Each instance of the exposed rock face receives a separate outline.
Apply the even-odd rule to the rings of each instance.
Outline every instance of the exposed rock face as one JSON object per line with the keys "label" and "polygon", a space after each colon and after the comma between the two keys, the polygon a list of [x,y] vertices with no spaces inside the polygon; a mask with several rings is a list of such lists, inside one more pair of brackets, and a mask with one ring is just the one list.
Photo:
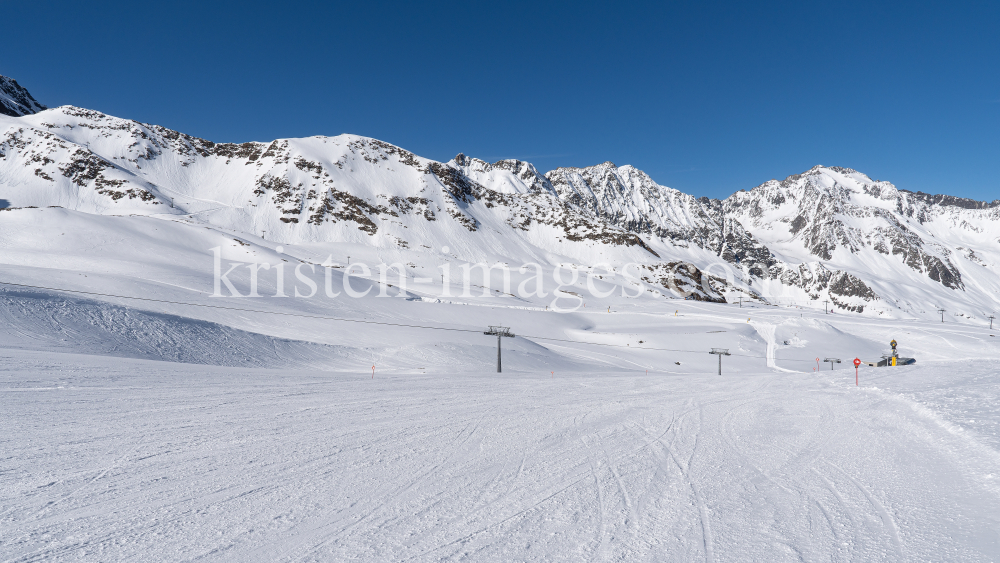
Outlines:
{"label": "exposed rock face", "polygon": [[640,278],[648,283],[664,287],[691,300],[721,303],[725,303],[726,299],[718,292],[718,287],[724,280],[710,280],[708,275],[703,272],[693,264],[686,262],[671,262],[644,266]]}
{"label": "exposed rock face", "polygon": [[804,289],[812,300],[819,300],[824,294],[828,296],[833,305],[842,309],[859,313],[864,311],[865,305],[879,299],[873,290],[861,280],[852,274],[839,270],[830,270],[817,263],[813,268],[806,264],[801,264],[794,268],[786,265],[774,272],[783,285]]}
{"label": "exposed rock face", "polygon": [[46,109],[46,107],[37,102],[26,89],[19,85],[16,80],[4,76],[0,76],[0,114],[15,117],[33,114]]}
{"label": "exposed rock face", "polygon": [[1000,207],[1000,199],[993,200],[992,202],[984,202],[947,195],[939,195],[927,194],[920,191],[914,192],[900,189],[898,192],[908,194],[913,201],[919,201],[930,205],[951,206],[966,209],[987,209]]}
{"label": "exposed rock face", "polygon": [[749,260],[770,267],[774,262],[769,250],[744,229],[740,223],[725,216],[720,201],[692,196],[657,184],[643,172],[630,166],[616,167],[611,161],[585,168],[560,168],[545,174],[561,199],[582,213],[632,232],[655,237],[681,247],[692,245],[706,250],[730,262]]}

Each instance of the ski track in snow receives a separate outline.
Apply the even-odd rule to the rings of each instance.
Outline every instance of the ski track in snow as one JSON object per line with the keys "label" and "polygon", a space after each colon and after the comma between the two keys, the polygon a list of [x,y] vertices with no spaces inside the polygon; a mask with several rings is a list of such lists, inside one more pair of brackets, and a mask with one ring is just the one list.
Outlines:
{"label": "ski track in snow", "polygon": [[0,377],[0,421],[6,429],[0,484],[1,560],[15,562],[50,560],[389,561],[513,560],[526,561],[767,561],[994,560],[1000,552],[996,451],[917,408],[903,394],[800,373],[663,376],[606,373],[555,377],[502,374],[375,375],[220,367],[5,349]]}

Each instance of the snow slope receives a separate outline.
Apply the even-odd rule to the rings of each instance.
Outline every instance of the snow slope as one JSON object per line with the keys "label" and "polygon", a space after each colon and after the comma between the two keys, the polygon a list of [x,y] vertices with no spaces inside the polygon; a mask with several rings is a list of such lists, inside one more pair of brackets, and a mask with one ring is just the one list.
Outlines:
{"label": "snow slope", "polygon": [[[999,453],[913,399],[883,388],[891,374],[886,369],[857,389],[846,370],[822,375],[762,372],[748,376],[596,374],[527,374],[369,375],[236,369],[6,350],[0,375],[5,461],[0,483],[3,560],[272,561],[588,560],[751,561],[993,561],[1000,555]],[[916,366],[895,371],[909,379],[959,384],[964,380]],[[995,374],[995,362],[961,367],[979,375]],[[950,414],[970,417],[977,405],[965,403]],[[997,403],[995,384],[985,402]]]}
{"label": "snow slope", "polygon": [[[377,277],[352,279],[355,290],[374,289],[366,298],[275,299],[276,277],[261,275],[258,298],[212,299],[210,247],[224,247],[228,260],[321,261],[319,246],[287,245],[279,255],[273,243],[176,220],[145,216],[104,217],[68,210],[9,210],[0,226],[6,281],[36,287],[4,286],[0,324],[0,411],[5,459],[0,477],[0,560],[120,560],[498,560],[994,560],[1000,552],[996,511],[998,454],[997,339],[981,322],[874,319],[790,306],[717,304],[668,298],[646,287],[640,297],[587,298],[587,307],[566,315],[546,310],[551,298],[523,299],[451,287],[447,298],[440,283],[413,283],[400,298],[392,287],[380,298]],[[918,366],[861,370],[861,387],[854,387],[847,361],[877,358],[893,337]],[[518,337],[503,340],[505,374],[494,374],[495,340],[481,333],[489,323],[510,326]],[[635,287],[623,276],[605,276],[599,289]],[[720,379],[709,347],[729,348]],[[43,247],[31,227],[61,232]],[[231,278],[241,294],[250,292],[244,272]],[[228,367],[142,360],[135,357],[242,366]],[[353,261],[379,258],[356,245]],[[331,269],[334,288],[342,287],[342,269]],[[829,373],[826,356],[845,360]],[[79,295],[38,286],[91,292]]]}
{"label": "snow slope", "polygon": [[350,352],[333,346],[277,338],[231,328],[225,325],[174,315],[148,312],[87,299],[57,296],[36,291],[0,290],[0,338],[7,347],[34,349],[41,347],[75,351],[79,353],[152,359],[186,363],[237,366],[309,367],[322,368]]}

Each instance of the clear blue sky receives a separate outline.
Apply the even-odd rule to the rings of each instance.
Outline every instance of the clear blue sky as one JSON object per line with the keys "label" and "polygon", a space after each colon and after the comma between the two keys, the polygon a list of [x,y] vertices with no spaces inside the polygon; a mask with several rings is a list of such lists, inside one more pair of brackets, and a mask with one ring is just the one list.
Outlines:
{"label": "clear blue sky", "polygon": [[219,142],[352,133],[383,139],[433,159],[447,160],[459,152],[489,160],[521,157],[544,171],[560,166],[585,166],[609,160],[645,170],[659,183],[701,196],[720,197],[821,164],[855,168],[906,189],[993,200],[1000,191],[1000,2],[640,2],[436,2],[113,2],[0,1],[0,73],[15,78],[47,106],[73,104],[168,127]]}

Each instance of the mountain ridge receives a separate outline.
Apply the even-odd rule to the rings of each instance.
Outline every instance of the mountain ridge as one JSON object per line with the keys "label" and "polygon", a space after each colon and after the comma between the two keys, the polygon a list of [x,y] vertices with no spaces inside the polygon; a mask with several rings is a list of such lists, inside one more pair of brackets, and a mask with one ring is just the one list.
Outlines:
{"label": "mountain ridge", "polygon": [[608,162],[581,168],[561,167],[542,174],[530,163],[510,158],[492,163],[460,154],[446,163],[427,159],[384,141],[353,135],[240,143],[216,143],[159,126],[118,118],[72,105],[0,119],[0,197],[12,206],[58,206],[98,214],[133,213],[167,215],[294,244],[360,244],[405,252],[449,246],[467,261],[570,260],[583,265],[639,263],[644,281],[669,291],[676,290],[677,264],[690,264],[695,299],[828,300],[844,311],[882,310],[896,284],[905,283],[915,295],[936,295],[935,299],[971,299],[989,310],[996,306],[995,281],[983,278],[969,286],[966,279],[997,275],[1000,204],[906,191],[849,168],[820,166],[717,199],[698,197],[656,183],[640,169]]}

